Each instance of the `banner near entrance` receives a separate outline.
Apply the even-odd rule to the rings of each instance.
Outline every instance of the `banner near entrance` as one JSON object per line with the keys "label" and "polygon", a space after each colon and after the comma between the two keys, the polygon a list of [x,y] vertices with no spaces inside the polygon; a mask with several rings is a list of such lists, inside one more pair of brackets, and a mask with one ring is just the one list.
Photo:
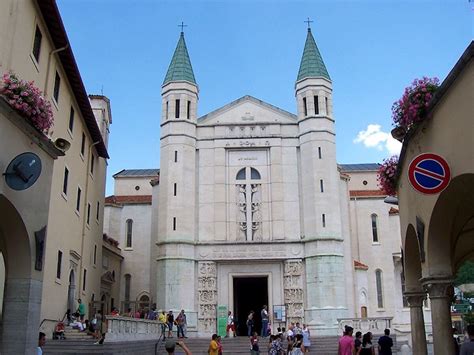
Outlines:
{"label": "banner near entrance", "polygon": [[413,188],[417,191],[426,194],[436,194],[444,190],[448,186],[451,176],[450,169],[445,159],[438,155],[431,153],[423,153],[414,158],[410,164],[408,170],[408,174],[409,180]]}
{"label": "banner near entrance", "polygon": [[220,336],[224,337],[226,334],[227,319],[227,315],[228,311],[227,310],[227,306],[223,305],[218,305],[217,310],[217,334]]}

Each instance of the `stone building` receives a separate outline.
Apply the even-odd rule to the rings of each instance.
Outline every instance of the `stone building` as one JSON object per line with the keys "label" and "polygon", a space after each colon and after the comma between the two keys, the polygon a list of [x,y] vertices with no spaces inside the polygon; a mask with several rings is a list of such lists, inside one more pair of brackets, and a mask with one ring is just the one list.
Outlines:
{"label": "stone building", "polygon": [[[427,354],[425,325],[427,320],[422,311],[423,300],[430,296],[434,353],[450,355],[455,354],[452,342],[452,326],[450,310],[453,293],[453,281],[460,266],[466,261],[474,259],[474,151],[473,144],[474,122],[473,117],[474,103],[474,42],[471,43],[441,85],[430,102],[426,119],[416,127],[409,130],[404,139],[398,167],[398,193],[406,278],[406,295],[410,308],[411,317],[413,350],[415,354]],[[428,159],[424,162],[415,160],[423,153],[429,153],[443,159],[447,165],[441,168]],[[418,185],[409,177],[414,176],[427,187],[422,193]],[[442,180],[447,182],[446,186],[438,188]],[[412,162],[416,163],[416,168],[408,169]]]}
{"label": "stone building", "polygon": [[[142,248],[148,247],[151,259],[149,293],[159,309],[185,310],[188,315],[188,331],[191,335],[206,336],[216,331],[217,306],[223,306],[235,313],[239,323],[238,333],[245,334],[245,321],[250,310],[256,311],[257,330],[260,330],[260,309],[265,304],[269,305],[273,327],[291,321],[304,321],[319,335],[339,335],[344,324],[352,324],[357,328],[381,333],[386,326],[399,331],[402,336],[409,332],[408,309],[404,309],[398,211],[383,202],[384,197],[376,184],[376,164],[337,165],[331,79],[309,29],[295,87],[296,115],[250,96],[245,96],[203,116],[197,115],[199,92],[184,38],[181,34],[162,87],[161,143],[160,170],[124,170],[115,175],[115,194],[106,201],[121,201],[120,206],[106,205],[110,234],[112,217],[120,224],[110,236],[122,241],[126,240],[127,220],[141,217],[144,224],[150,218],[149,226],[140,225],[140,232],[133,232],[134,239],[143,238]],[[145,267],[143,262],[129,271],[133,278]],[[141,290],[131,284],[131,296],[137,298]],[[129,256],[124,252],[124,266]],[[284,306],[284,320],[279,319]],[[148,231],[152,243],[147,243]]]}
{"label": "stone building", "polygon": [[[35,328],[35,343],[40,329],[50,337],[54,326],[58,319],[62,319],[67,309],[76,310],[78,297],[82,299],[90,312],[92,306],[100,297],[103,215],[108,133],[112,120],[109,100],[101,95],[88,97],[84,87],[56,2],[52,0],[39,1],[31,0],[20,1],[8,0],[0,2],[0,72],[14,71],[22,80],[33,81],[51,103],[54,117],[54,125],[48,136],[53,142],[60,138],[67,141],[65,155],[54,161],[50,183],[47,188],[42,189],[33,199],[26,200],[27,193],[22,198],[22,203],[31,203],[39,217],[46,213],[46,220],[43,224],[47,229],[44,245],[44,260],[41,271],[34,271],[35,277],[43,282],[29,292],[38,310],[29,309],[27,325]],[[2,138],[2,151],[12,153],[16,151]],[[31,248],[35,245],[33,232],[40,228],[28,231]],[[49,202],[49,206],[36,206],[32,201],[39,200]],[[14,289],[9,287],[9,275],[7,272],[6,297]],[[11,340],[18,341],[18,337],[11,336]],[[33,350],[29,348],[25,353],[31,354]],[[29,338],[28,346],[34,345]],[[19,351],[14,354],[24,353]]]}

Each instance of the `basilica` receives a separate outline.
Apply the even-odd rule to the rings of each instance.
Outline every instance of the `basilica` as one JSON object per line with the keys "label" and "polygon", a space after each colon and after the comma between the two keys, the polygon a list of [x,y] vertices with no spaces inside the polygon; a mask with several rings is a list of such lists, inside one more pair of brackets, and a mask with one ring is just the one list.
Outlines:
{"label": "basilica", "polygon": [[[398,209],[384,202],[385,196],[377,185],[377,164],[338,164],[336,157],[336,136],[332,94],[332,81],[309,27],[299,69],[295,68],[295,113],[289,112],[251,96],[244,96],[212,112],[198,117],[199,90],[182,32],[162,86],[160,169],[123,170],[115,174],[115,195],[107,197],[104,215],[104,232],[119,241],[122,251],[120,299],[123,307],[141,302],[155,305],[160,310],[186,310],[189,336],[207,336],[217,331],[219,311],[232,311],[238,321],[238,334],[246,334],[245,321],[250,310],[256,311],[256,327],[260,327],[260,309],[267,304],[272,328],[298,321],[307,324],[315,335],[337,335],[347,323],[360,330],[381,334],[385,328],[390,328],[399,339],[408,338],[410,331],[410,311],[403,297],[404,283]],[[429,302],[424,307],[426,325],[430,327]]]}

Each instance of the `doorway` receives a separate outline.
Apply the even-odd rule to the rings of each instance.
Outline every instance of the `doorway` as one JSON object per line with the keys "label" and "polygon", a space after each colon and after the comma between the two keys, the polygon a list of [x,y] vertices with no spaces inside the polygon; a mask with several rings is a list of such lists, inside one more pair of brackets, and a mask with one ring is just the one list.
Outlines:
{"label": "doorway", "polygon": [[260,312],[263,306],[264,305],[268,305],[268,277],[233,277],[233,284],[234,314],[237,326],[236,330],[238,335],[245,336],[247,335],[247,328],[246,321],[250,311],[254,310],[254,330],[261,334],[261,319]]}

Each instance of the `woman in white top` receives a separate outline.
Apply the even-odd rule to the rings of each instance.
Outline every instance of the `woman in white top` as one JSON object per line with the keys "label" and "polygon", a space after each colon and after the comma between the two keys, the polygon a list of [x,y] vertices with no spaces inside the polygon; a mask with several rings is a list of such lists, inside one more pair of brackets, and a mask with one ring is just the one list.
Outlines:
{"label": "woman in white top", "polygon": [[310,332],[306,324],[303,324],[303,329],[302,333],[303,337],[303,343],[305,351],[305,353],[308,353],[310,350],[311,343],[310,338]]}

